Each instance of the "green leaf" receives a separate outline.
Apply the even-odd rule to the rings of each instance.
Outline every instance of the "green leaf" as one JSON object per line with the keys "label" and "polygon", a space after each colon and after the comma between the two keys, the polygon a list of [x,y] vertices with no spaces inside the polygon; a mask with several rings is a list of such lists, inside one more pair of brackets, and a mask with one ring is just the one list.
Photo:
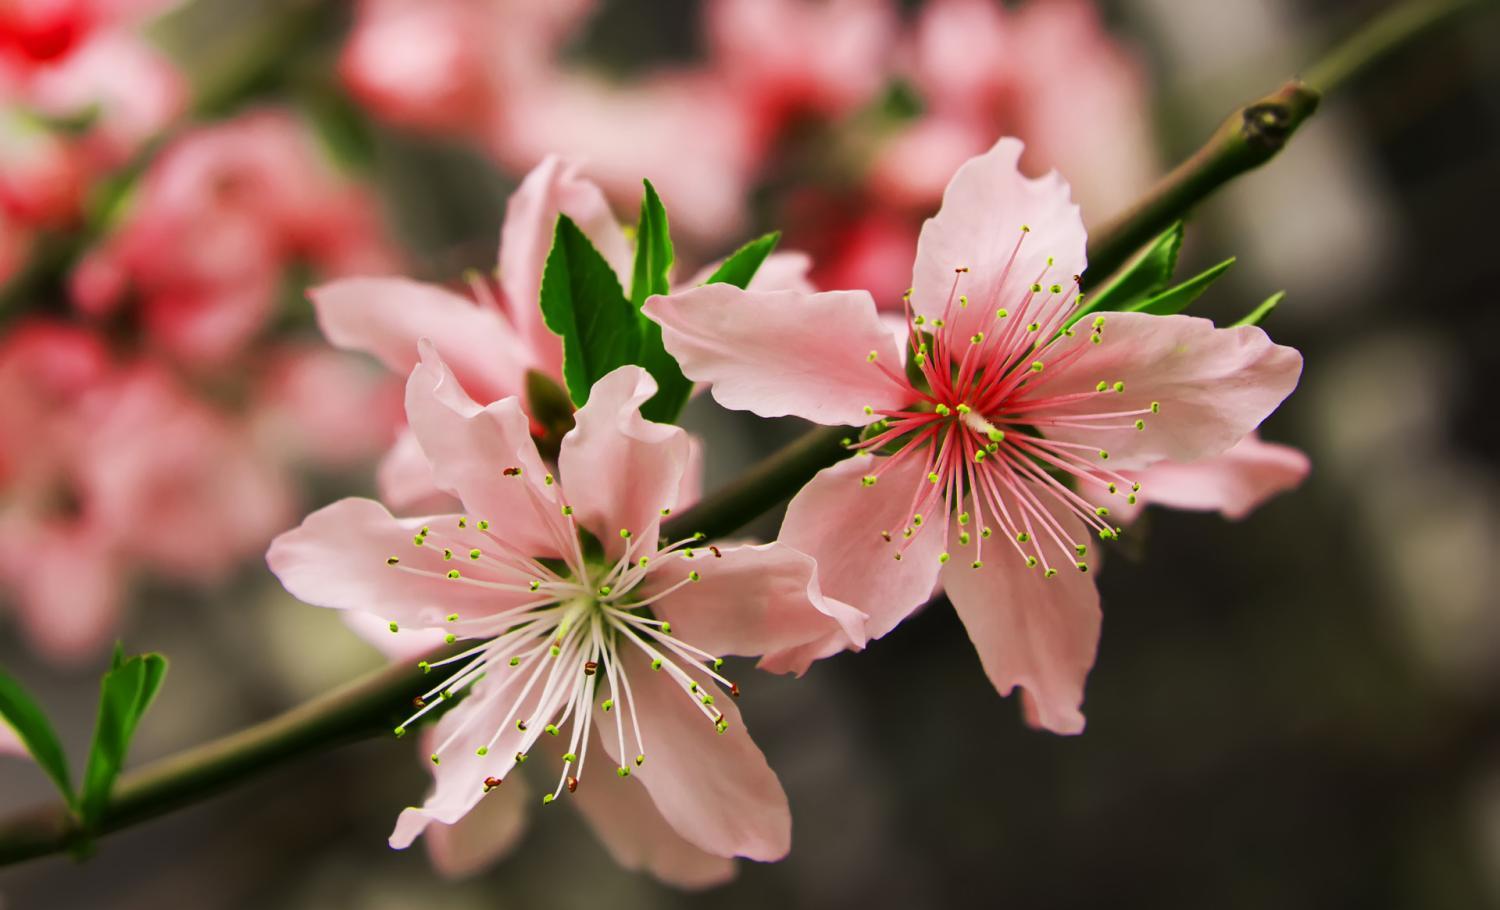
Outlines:
{"label": "green leaf", "polygon": [[632,287],[632,302],[636,309],[640,327],[640,347],[634,361],[647,369],[658,384],[658,393],[642,406],[641,413],[648,419],[660,422],[674,422],[691,395],[692,383],[683,375],[677,362],[665,349],[660,326],[638,312],[650,295],[670,293],[669,275],[674,255],[667,214],[651,182],[645,181],[637,232]]}
{"label": "green leaf", "polygon": [[167,660],[159,654],[147,654],[126,659],[117,647],[110,671],[101,680],[101,693],[94,736],[77,805],[81,821],[87,829],[101,820],[116,780],[123,766],[138,723],[154,699],[167,670]]}
{"label": "green leaf", "polygon": [[1231,327],[1246,326],[1256,326],[1273,310],[1281,303],[1285,296],[1286,291],[1279,291],[1258,306],[1250,313],[1238,321],[1233,323]]}
{"label": "green leaf", "polygon": [[1234,264],[1236,260],[1232,257],[1200,274],[1170,289],[1157,294],[1129,308],[1130,311],[1148,313],[1154,315],[1173,315],[1181,312],[1185,309],[1203,293]]}
{"label": "green leaf", "polygon": [[70,773],[65,752],[53,728],[43,711],[14,678],[0,670],[0,717],[12,728],[40,767],[53,781],[70,807],[74,801]]}
{"label": "green leaf", "polygon": [[1167,287],[1175,270],[1184,234],[1184,223],[1179,221],[1160,236],[1107,286],[1096,293],[1087,296],[1084,303],[1073,316],[1072,323],[1094,311],[1127,310]]}
{"label": "green leaf", "polygon": [[638,309],[652,294],[665,294],[669,292],[668,276],[674,259],[674,252],[666,212],[656,191],[649,180],[644,182],[644,189],[636,235],[636,244],[631,291],[631,301]]}
{"label": "green leaf", "polygon": [[746,288],[760,267],[775,248],[779,240],[780,232],[771,232],[742,246],[727,258],[705,283],[727,283],[742,289]]}
{"label": "green leaf", "polygon": [[546,326],[563,339],[564,358],[563,375],[570,396],[577,407],[586,403],[593,383],[620,365],[635,362],[641,347],[641,319],[637,310],[625,296],[614,271],[572,220],[560,214],[555,230],[553,245],[546,260],[540,292],[540,305]]}

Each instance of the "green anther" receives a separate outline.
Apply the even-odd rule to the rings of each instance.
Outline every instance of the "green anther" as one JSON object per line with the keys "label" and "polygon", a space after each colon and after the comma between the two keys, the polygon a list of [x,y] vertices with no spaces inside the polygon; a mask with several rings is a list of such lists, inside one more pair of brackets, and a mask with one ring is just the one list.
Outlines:
{"label": "green anther", "polygon": [[967,307],[968,303],[968,299],[966,295],[960,295],[958,299],[961,307]]}
{"label": "green anther", "polygon": [[681,551],[684,558],[690,559],[694,558],[694,550],[691,548],[685,548]]}
{"label": "green anther", "polygon": [[558,657],[560,654],[560,646],[554,644],[554,645],[550,647],[549,652],[552,657]]}
{"label": "green anther", "polygon": [[446,577],[452,580],[460,579],[460,573],[458,569],[453,569],[446,572]]}
{"label": "green anther", "polygon": [[873,407],[867,405],[862,408],[865,415],[869,416],[873,415],[874,411]]}
{"label": "green anther", "polygon": [[606,699],[601,705],[602,710],[607,712],[611,711],[614,705],[613,699]]}
{"label": "green anther", "polygon": [[419,530],[419,534],[424,538],[430,534],[430,526],[424,526]]}
{"label": "green anther", "polygon": [[440,756],[436,753],[434,753],[430,755],[431,762],[435,765],[440,765]]}
{"label": "green anther", "polygon": [[714,658],[713,662],[713,666],[715,670],[720,669],[723,665],[725,661],[721,658]]}
{"label": "green anther", "polygon": [[702,704],[708,706],[712,706],[714,703],[714,696],[710,694],[711,695],[705,695],[701,700]]}
{"label": "green anther", "polygon": [[1141,484],[1138,482],[1133,482],[1131,488],[1133,492],[1139,492],[1141,488]]}
{"label": "green anther", "polygon": [[421,661],[416,665],[420,671],[425,674],[431,672],[431,665],[426,661]]}
{"label": "green anther", "polygon": [[1029,568],[1037,566],[1037,559],[1033,556],[1027,556],[1025,557],[1026,564]]}
{"label": "green anther", "polygon": [[638,567],[645,568],[649,563],[649,558],[645,556],[641,556],[637,561]]}
{"label": "green anther", "polygon": [[1102,460],[1108,460],[1110,456],[1107,450],[1100,449],[1098,453],[1099,458]]}
{"label": "green anther", "polygon": [[1106,391],[1108,387],[1108,383],[1102,380],[1097,383],[1096,387],[1096,391],[1101,393]]}
{"label": "green anther", "polygon": [[1020,226],[1021,233],[1029,233],[1031,229],[1028,225],[1024,224]]}
{"label": "green anther", "polygon": [[983,332],[976,332],[970,339],[972,344],[979,344],[983,342],[985,337]]}
{"label": "green anther", "polygon": [[619,532],[619,536],[623,539],[629,540],[632,536],[632,532],[627,528],[621,528]]}
{"label": "green anther", "polygon": [[1108,483],[1107,489],[1110,494],[1115,494],[1119,491],[1117,485],[1113,483]]}
{"label": "green anther", "polygon": [[999,443],[993,442],[985,445],[985,451],[991,454],[997,453],[999,448]]}
{"label": "green anther", "polygon": [[1052,284],[1049,289],[1050,293],[1055,294],[1061,293],[1062,289],[1059,284]]}
{"label": "green anther", "polygon": [[662,632],[666,634],[671,634],[671,623],[669,622],[663,621],[660,627]]}
{"label": "green anther", "polygon": [[923,522],[923,517],[920,513],[913,516],[913,525],[918,527],[922,526]]}
{"label": "green anther", "polygon": [[970,513],[966,511],[960,513],[957,517],[957,521],[960,526],[964,526],[968,524],[971,519]]}
{"label": "green anther", "polygon": [[917,314],[913,320],[914,324],[919,326],[925,324],[925,319],[923,315]]}
{"label": "green anther", "polygon": [[1053,257],[1048,256],[1046,262],[1049,267],[1054,265],[1055,261]]}
{"label": "green anther", "polygon": [[520,656],[512,656],[509,660],[509,665],[512,667],[518,666],[521,662]]}
{"label": "green anther", "polygon": [[603,597],[608,597],[612,591],[612,586],[608,585],[598,587],[598,596]]}
{"label": "green anther", "polygon": [[1137,501],[1137,497],[1134,493],[1127,495],[1127,503],[1131,505],[1135,505]]}
{"label": "green anther", "polygon": [[940,564],[946,564],[951,558],[949,553],[944,552],[939,555],[939,560]]}
{"label": "green anther", "polygon": [[651,661],[651,670],[659,670],[662,668],[663,662],[661,658],[656,658]]}
{"label": "green anther", "polygon": [[1135,429],[1142,432],[1145,428],[1145,421],[1142,419],[1137,419],[1134,423]]}
{"label": "green anther", "polygon": [[1153,414],[1159,414],[1161,406],[1159,401],[1152,401],[1150,405],[1150,409]]}
{"label": "green anther", "polygon": [[628,777],[630,773],[629,767],[625,766],[621,766],[617,768],[617,775],[622,778]]}
{"label": "green anther", "polygon": [[564,505],[561,509],[561,514],[565,516],[571,516],[574,512],[573,508],[569,505]]}
{"label": "green anther", "polygon": [[862,486],[867,487],[875,486],[879,478],[875,475],[866,475],[861,478]]}
{"label": "green anther", "polygon": [[970,543],[971,537],[968,531],[961,531],[958,538],[961,545],[966,545]]}
{"label": "green anther", "polygon": [[420,534],[413,536],[412,541],[414,545],[419,547],[424,545],[425,538]]}
{"label": "green anther", "polygon": [[1017,542],[1022,543],[1026,543],[1030,541],[1031,537],[1028,532],[1022,531],[1017,534],[1016,537]]}
{"label": "green anther", "polygon": [[951,415],[951,410],[944,404],[938,404],[934,409],[935,413],[945,417]]}
{"label": "green anther", "polygon": [[691,682],[689,687],[689,691],[695,693],[700,689],[699,685],[695,682]]}
{"label": "green anther", "polygon": [[455,613],[447,614],[446,621],[449,622],[456,622],[459,618],[459,614]]}
{"label": "green anther", "polygon": [[695,570],[689,573],[689,579],[694,582],[699,581],[701,577],[700,573]]}
{"label": "green anther", "polygon": [[396,566],[399,562],[399,558],[395,556],[391,556],[387,558],[386,563],[389,566]]}
{"label": "green anther", "polygon": [[940,476],[935,472],[930,472],[927,476],[929,482],[933,484],[937,484],[940,480]]}
{"label": "green anther", "polygon": [[550,473],[544,474],[544,485],[550,486],[554,484],[555,480],[554,476]]}
{"label": "green anther", "polygon": [[961,415],[965,415],[972,412],[972,408],[966,404],[960,404],[956,406],[957,412]]}
{"label": "green anther", "polygon": [[667,516],[671,514],[671,508],[664,508],[659,511],[662,516]]}
{"label": "green anther", "polygon": [[524,719],[518,718],[515,722],[516,729],[520,732],[525,732],[527,728]]}
{"label": "green anther", "polygon": [[450,561],[453,557],[453,551],[449,548],[444,548],[442,552],[444,553],[442,558],[446,561]]}
{"label": "green anther", "polygon": [[1109,508],[1101,506],[1095,509],[1095,512],[1098,517],[1105,517],[1109,515]]}
{"label": "green anther", "polygon": [[1033,361],[1029,368],[1034,372],[1041,372],[1044,368],[1044,363],[1039,360],[1037,361]]}
{"label": "green anther", "polygon": [[944,320],[940,319],[934,319],[932,324],[936,327],[940,328],[944,326]]}
{"label": "green anther", "polygon": [[987,437],[991,443],[999,443],[1003,441],[1005,437],[1004,431],[993,428],[987,431]]}
{"label": "green anther", "polygon": [[1116,539],[1117,536],[1113,530],[1109,528],[1101,528],[1099,531],[1100,538],[1107,541]]}
{"label": "green anther", "polygon": [[721,735],[727,732],[728,726],[727,722],[720,720],[715,725],[717,733]]}
{"label": "green anther", "polygon": [[1002,319],[1008,317],[1008,312],[1005,308],[1001,308],[996,310],[996,317]]}
{"label": "green anther", "polygon": [[554,794],[550,793],[545,793],[542,797],[541,801],[543,805],[547,805],[554,801]]}
{"label": "green anther", "polygon": [[1037,283],[1033,283],[1031,286],[1031,293],[1039,293],[1042,289],[1041,285]]}
{"label": "green anther", "polygon": [[477,560],[481,557],[482,553],[480,549],[476,548],[475,549],[471,549],[468,555],[471,560]]}
{"label": "green anther", "polygon": [[1038,332],[1040,328],[1040,324],[1036,322],[1030,323],[1027,328],[1027,331],[1033,333]]}
{"label": "green anther", "polygon": [[1096,332],[1095,334],[1091,335],[1091,343],[1097,345],[1102,343],[1102,336]]}
{"label": "green anther", "polygon": [[1080,558],[1086,556],[1087,552],[1087,544],[1077,544],[1074,548],[1076,553]]}
{"label": "green anther", "polygon": [[396,726],[393,731],[394,735],[398,738],[404,737],[407,731],[404,726]]}
{"label": "green anther", "polygon": [[638,754],[635,758],[635,764],[638,766],[642,765],[645,759],[644,754]]}
{"label": "green anther", "polygon": [[445,643],[449,644],[453,644],[457,639],[457,635],[450,633],[445,636]]}
{"label": "green anther", "polygon": [[484,531],[489,529],[490,525],[489,521],[482,519],[478,521],[477,526],[479,530]]}
{"label": "green anther", "polygon": [[457,523],[459,528],[463,529],[467,527],[467,517],[460,517]]}
{"label": "green anther", "polygon": [[550,735],[555,736],[559,735],[559,730],[557,726],[549,723],[544,727],[544,731]]}
{"label": "green anther", "polygon": [[978,569],[982,568],[982,561],[976,560],[971,563],[971,569]]}
{"label": "green anther", "polygon": [[540,581],[536,580],[532,580],[529,584],[529,587],[532,592],[534,592],[538,590],[540,586]]}
{"label": "green anther", "polygon": [[1113,383],[1112,387],[1114,392],[1120,393],[1124,391],[1125,387],[1125,383],[1121,380]]}
{"label": "green anther", "polygon": [[1053,578],[1058,574],[1055,568],[1048,567],[1048,568],[1044,570],[1044,578],[1049,579]]}
{"label": "green anther", "polygon": [[517,752],[515,756],[515,762],[518,764],[522,764],[527,760],[528,756],[526,753],[521,752]]}
{"label": "green anther", "polygon": [[1101,315],[1095,318],[1092,323],[1092,328],[1097,330],[1102,328],[1105,323],[1105,317]]}
{"label": "green anther", "polygon": [[391,621],[388,625],[390,632],[395,633],[399,632],[399,626],[397,622]]}
{"label": "green anther", "polygon": [[867,362],[875,362],[878,356],[878,352],[872,349],[867,356]]}
{"label": "green anther", "polygon": [[1075,564],[1078,570],[1082,573],[1086,573],[1088,570],[1088,565],[1084,562],[1080,561]]}
{"label": "green anther", "polygon": [[443,700],[447,700],[456,696],[454,690],[446,689],[440,693],[440,698]]}
{"label": "green anther", "polygon": [[920,351],[914,356],[914,360],[918,366],[924,365],[926,360],[926,354]]}
{"label": "green anther", "polygon": [[980,533],[982,539],[989,539],[992,534],[992,529],[988,527],[982,528]]}
{"label": "green anther", "polygon": [[480,746],[476,751],[476,755],[482,757],[486,756],[489,750],[487,746]]}

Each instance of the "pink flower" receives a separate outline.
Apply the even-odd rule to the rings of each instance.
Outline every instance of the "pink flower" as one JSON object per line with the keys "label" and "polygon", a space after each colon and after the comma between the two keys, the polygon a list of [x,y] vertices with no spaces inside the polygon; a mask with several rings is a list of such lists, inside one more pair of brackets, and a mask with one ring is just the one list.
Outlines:
{"label": "pink flower", "polygon": [[71,284],[77,306],[97,316],[123,304],[129,289],[139,298],[144,323],[153,340],[173,356],[193,366],[209,365],[241,351],[272,316],[283,268],[295,261],[306,261],[325,275],[378,270],[391,263],[370,199],[331,170],[302,126],[287,113],[264,109],[190,133],[167,149],[144,178],[132,211],[118,231],[78,267]]}
{"label": "pink flower", "polygon": [[66,226],[77,218],[87,186],[87,169],[80,151],[58,134],[35,122],[30,116],[17,110],[0,108],[0,213],[18,226],[53,228]]}
{"label": "pink flower", "polygon": [[720,404],[770,417],[792,414],[824,424],[867,426],[856,456],[823,471],[791,501],[779,540],[816,558],[825,591],[869,613],[872,636],[885,634],[942,585],[974,641],[990,679],[1002,694],[1022,685],[1032,721],[1060,733],[1081,731],[1083,682],[1094,656],[1099,629],[1098,597],[1089,572],[1092,534],[1107,540],[1118,534],[1107,507],[1094,507],[1077,490],[1092,487],[1128,504],[1137,498],[1136,483],[1123,474],[1168,460],[1188,462],[1225,452],[1251,432],[1296,385],[1302,358],[1253,327],[1218,329],[1202,318],[1109,312],[1068,326],[1078,303],[1077,277],[1085,268],[1085,231],[1066,184],[1056,173],[1035,181],[1019,175],[1020,142],[1006,138],[954,174],[940,211],[921,231],[909,305],[909,368],[866,292],[752,293],[713,285],[647,301],[645,312],[662,324],[665,343],[690,378],[711,383]]}
{"label": "pink flower", "polygon": [[[544,325],[538,303],[542,275],[559,213],[567,215],[578,224],[615,271],[624,289],[630,286],[633,250],[599,186],[580,176],[578,165],[551,155],[529,173],[508,202],[498,250],[498,287],[475,277],[468,295],[403,278],[350,278],[328,283],[309,292],[325,337],[336,346],[373,355],[392,371],[405,376],[417,363],[418,338],[429,337],[460,380],[482,402],[524,395],[527,373],[534,370],[563,386],[561,340]],[[435,491],[425,457],[409,433],[403,434],[382,465],[379,478],[382,499],[399,509],[430,502]],[[807,257],[792,253],[772,254],[751,284],[755,287],[806,288]],[[707,270],[693,279],[695,284],[709,277]]]}
{"label": "pink flower", "polygon": [[[398,734],[450,695],[470,692],[429,734],[436,788],[423,806],[403,811],[390,842],[403,848],[437,822],[429,842],[443,868],[463,872],[505,848],[518,821],[506,796],[520,780],[512,771],[533,752],[562,760],[542,802],[576,791],[578,806],[619,861],[682,884],[708,884],[731,874],[726,857],[778,860],[789,848],[790,821],[784,792],[744,729],[732,699],[740,690],[721,673],[720,654],[764,654],[767,666],[800,671],[816,658],[864,641],[860,613],[820,594],[812,560],[780,544],[715,547],[660,539],[661,518],[676,505],[690,456],[686,432],[641,419],[638,409],[657,389],[639,367],[622,367],[598,381],[562,445],[555,476],[541,460],[518,401],[510,397],[483,407],[471,400],[432,346],[426,342],[407,386],[407,418],[439,484],[462,500],[467,513],[398,520],[373,500],[347,499],[323,509],[273,543],[267,561],[291,593],[310,604],[368,612],[400,628],[437,629],[474,646],[429,668],[446,668]],[[600,762],[610,763],[601,780],[583,779]]]}
{"label": "pink flower", "polygon": [[300,462],[319,469],[347,469],[364,464],[388,449],[402,420],[399,382],[365,361],[319,344],[285,343],[264,353],[253,393],[251,421],[260,450],[274,454],[282,462]]}
{"label": "pink flower", "polygon": [[707,6],[705,24],[713,65],[740,101],[752,110],[761,142],[773,141],[787,125],[802,117],[841,118],[873,100],[885,86],[888,60],[896,38],[897,16],[888,0],[834,0],[828,3],[805,0],[715,0]]}

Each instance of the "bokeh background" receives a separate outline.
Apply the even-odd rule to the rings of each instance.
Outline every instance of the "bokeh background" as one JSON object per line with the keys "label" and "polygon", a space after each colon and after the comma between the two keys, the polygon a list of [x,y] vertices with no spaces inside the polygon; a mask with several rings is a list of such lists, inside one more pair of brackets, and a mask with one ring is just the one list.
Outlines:
{"label": "bokeh background", "polygon": [[[136,764],[228,732],[321,693],[383,660],[330,613],[292,602],[260,561],[266,541],[314,506],[373,486],[374,467],[400,417],[397,384],[376,366],[323,345],[302,291],[319,277],[377,271],[458,283],[465,269],[490,269],[505,198],[523,173],[550,150],[580,156],[629,219],[644,176],[661,188],[684,260],[703,263],[768,228],[815,256],[815,282],[900,295],[916,230],[956,163],[1006,130],[1029,141],[1028,168],[1061,167],[1093,224],[1106,220],[1240,104],[1269,90],[1387,4],[1344,0],[1034,0],[1000,3],[389,0],[349,4],[307,0],[0,3],[6,41],[0,108],[0,662],[41,697],[75,756],[83,755],[109,643],[168,654],[172,671],[134,746]],[[1187,267],[1240,257],[1200,312],[1230,321],[1279,288],[1288,294],[1265,328],[1307,355],[1302,386],[1262,431],[1311,455],[1310,479],[1242,520],[1153,509],[1101,574],[1106,627],[1078,738],[1032,732],[988,684],[954,614],[937,603],[864,652],[820,662],[800,681],[751,674],[740,707],[792,798],[795,848],[782,864],[741,863],[737,881],[705,894],[681,894],[618,868],[573,812],[550,806],[513,855],[476,879],[443,881],[420,848],[396,854],[383,843],[398,809],[420,798],[428,779],[409,743],[373,740],[287,765],[205,803],[108,838],[86,865],[58,857],[0,870],[0,907],[216,908],[759,907],[1500,907],[1500,424],[1493,411],[1500,320],[1493,215],[1500,193],[1500,22],[1491,8],[1400,52],[1329,100],[1280,157],[1207,203],[1190,223]],[[708,484],[718,485],[800,428],[721,411],[700,395],[685,420],[709,441]],[[22,762],[0,763],[0,814],[49,798],[45,777]]]}

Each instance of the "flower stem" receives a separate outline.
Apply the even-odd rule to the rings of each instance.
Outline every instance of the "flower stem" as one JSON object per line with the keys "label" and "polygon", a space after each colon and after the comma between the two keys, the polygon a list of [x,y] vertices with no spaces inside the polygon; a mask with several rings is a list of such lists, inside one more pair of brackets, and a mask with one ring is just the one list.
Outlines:
{"label": "flower stem", "polygon": [[1090,234],[1086,286],[1095,286],[1121,267],[1131,256],[1225,184],[1276,157],[1303,122],[1315,112],[1323,95],[1348,83],[1395,52],[1467,10],[1485,5],[1493,0],[1405,0],[1376,17],[1295,78],[1270,93],[1234,111],[1196,152],[1166,175],[1133,206]]}
{"label": "flower stem", "polygon": [[[412,697],[425,689],[425,676],[409,664],[381,669],[262,723],[158,761],[121,777],[98,826],[85,832],[64,805],[45,806],[0,821],[0,866],[64,851],[85,849],[94,837],[145,821],[211,796],[277,764],[348,742],[388,732]],[[1307,75],[1234,113],[1199,151],[1171,173],[1139,203],[1095,235],[1089,251],[1090,275],[1106,276],[1145,243],[1222,185],[1275,156],[1294,130],[1314,111],[1322,92],[1342,85],[1393,51],[1461,11],[1489,0],[1410,0],[1378,18],[1307,71]],[[668,521],[665,531],[675,538],[698,532],[713,537],[731,533],[791,495],[815,473],[844,455],[845,428],[817,428],[777,452],[735,482]]]}

